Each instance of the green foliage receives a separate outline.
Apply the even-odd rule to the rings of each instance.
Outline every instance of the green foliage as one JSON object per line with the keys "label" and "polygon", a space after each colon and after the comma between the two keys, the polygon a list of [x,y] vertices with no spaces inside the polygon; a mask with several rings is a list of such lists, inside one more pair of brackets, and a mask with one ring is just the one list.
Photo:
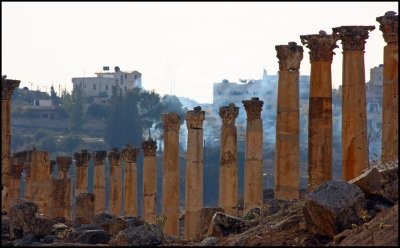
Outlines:
{"label": "green foliage", "polygon": [[105,119],[107,118],[108,110],[109,109],[108,106],[101,104],[91,104],[87,110],[86,115],[89,117],[96,119]]}
{"label": "green foliage", "polygon": [[61,150],[70,152],[76,150],[76,147],[82,143],[82,139],[79,136],[72,134],[66,136],[61,139],[61,143],[60,146]]}
{"label": "green foliage", "polygon": [[[121,147],[131,142],[135,146],[140,146],[143,139],[143,134],[154,125],[158,129],[161,125],[161,112],[176,112],[182,116],[185,111],[182,107],[182,105],[176,96],[166,96],[161,99],[159,94],[154,91],[149,91],[138,88],[136,88],[126,91],[124,95],[122,93],[119,89],[113,87],[113,94],[112,96],[106,123],[106,132],[105,141],[112,147]],[[183,122],[183,117],[181,121]]]}
{"label": "green foliage", "polygon": [[63,108],[70,118],[69,121],[69,127],[70,131],[74,134],[77,134],[82,133],[82,129],[84,121],[84,113],[83,104],[82,89],[81,87],[77,87],[73,90],[72,94],[70,94],[64,90],[62,94],[61,101],[61,108]]}

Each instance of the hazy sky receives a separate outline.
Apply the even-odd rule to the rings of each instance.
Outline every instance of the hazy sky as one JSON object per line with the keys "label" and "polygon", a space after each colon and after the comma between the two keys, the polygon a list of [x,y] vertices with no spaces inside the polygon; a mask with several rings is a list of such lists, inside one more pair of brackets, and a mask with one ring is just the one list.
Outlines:
{"label": "hazy sky", "polygon": [[[276,74],[278,69],[275,46],[294,41],[300,44],[300,35],[315,34],[324,29],[329,35],[334,27],[345,25],[373,25],[377,28],[370,33],[370,37],[367,41],[365,57],[366,79],[369,80],[369,69],[383,63],[383,48],[385,44],[376,18],[389,10],[398,11],[398,2],[221,2],[100,2],[96,3],[66,2],[41,3],[19,2],[2,2],[2,75],[6,74],[8,78],[21,80],[21,86],[45,89],[50,90],[50,86],[72,89],[71,77],[92,76],[106,65],[113,69],[117,65],[124,71],[141,71],[143,88],[154,89],[161,94],[173,93],[179,96],[185,96],[203,103],[212,101],[213,83],[226,79],[237,83],[238,79],[260,79],[264,68],[271,74]],[[335,87],[341,83],[342,71],[342,48],[339,41],[332,65],[333,83]],[[304,58],[301,64],[300,73],[310,75],[309,49],[305,48]]]}

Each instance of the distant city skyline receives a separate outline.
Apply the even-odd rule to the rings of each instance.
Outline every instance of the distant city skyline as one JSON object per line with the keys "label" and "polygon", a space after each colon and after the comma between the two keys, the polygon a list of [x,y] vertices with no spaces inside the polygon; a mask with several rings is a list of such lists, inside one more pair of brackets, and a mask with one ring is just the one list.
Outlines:
{"label": "distant city skyline", "polygon": [[[270,76],[276,74],[278,69],[275,46],[294,41],[301,45],[299,35],[314,34],[323,29],[330,35],[333,27],[349,25],[375,25],[375,30],[371,32],[367,40],[365,52],[365,79],[369,80],[369,70],[383,63],[383,48],[385,44],[376,17],[384,15],[388,11],[398,11],[398,2],[119,2],[115,3],[109,2],[2,2],[2,74],[11,79],[21,80],[21,86],[49,91],[52,84],[57,91],[66,87],[68,91],[72,90],[72,77],[93,76],[95,72],[101,71],[103,66],[109,66],[112,71],[118,65],[123,72],[136,70],[142,73],[142,86],[146,89],[153,89],[162,95],[172,93],[176,95],[190,98],[202,103],[212,103],[213,83],[227,79],[232,82],[237,82],[239,78],[246,79],[260,79],[265,68]],[[335,89],[341,84],[342,70],[342,46],[339,40],[332,65],[332,82]],[[309,49],[305,48],[300,70],[301,75],[310,75]]]}

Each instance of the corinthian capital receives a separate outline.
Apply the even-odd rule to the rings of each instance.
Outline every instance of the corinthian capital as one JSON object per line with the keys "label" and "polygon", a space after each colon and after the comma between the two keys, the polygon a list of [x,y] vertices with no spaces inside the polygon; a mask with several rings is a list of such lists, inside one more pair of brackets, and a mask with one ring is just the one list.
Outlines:
{"label": "corinthian capital", "polygon": [[132,144],[127,144],[122,150],[122,159],[126,162],[132,162],[136,163],[139,152],[139,149],[137,148],[133,148]]}
{"label": "corinthian capital", "polygon": [[81,153],[77,152],[74,153],[74,158],[76,161],[76,166],[79,167],[87,167],[88,165],[88,163],[91,157],[91,155],[88,151],[84,149]]}
{"label": "corinthian capital", "polygon": [[375,26],[342,26],[340,27],[332,28],[333,32],[333,36],[338,35],[342,41],[343,51],[364,51],[365,47],[366,40],[369,36],[369,32],[375,29]]}
{"label": "corinthian capital", "polygon": [[228,106],[224,106],[220,107],[219,111],[219,115],[222,119],[223,123],[223,125],[233,125],[235,124],[235,120],[238,116],[239,112],[239,107],[235,106],[235,104],[234,103],[230,103]]}
{"label": "corinthian capital", "polygon": [[164,127],[164,131],[179,131],[180,127],[180,122],[181,118],[177,113],[171,112],[172,113],[168,113],[162,114],[163,125]]}
{"label": "corinthian capital", "polygon": [[393,11],[387,11],[384,16],[377,17],[376,19],[380,24],[380,29],[383,33],[383,35],[385,42],[389,44],[392,43],[397,43],[398,41],[398,15]]}
{"label": "corinthian capital", "polygon": [[243,100],[242,102],[247,113],[247,119],[248,121],[261,118],[261,114],[263,103],[264,102],[258,99],[260,98],[256,97],[254,97],[250,99],[252,100]]}
{"label": "corinthian capital", "polygon": [[142,148],[144,156],[156,156],[156,150],[157,148],[156,143],[153,139],[149,138],[147,141],[143,141],[142,144]]}
{"label": "corinthian capital", "polygon": [[194,110],[187,111],[186,116],[186,124],[188,129],[201,129],[205,118],[205,111],[202,111],[200,106],[198,106],[194,108]]}
{"label": "corinthian capital", "polygon": [[11,100],[11,97],[16,87],[18,87],[20,83],[20,80],[16,80],[6,79],[6,78],[5,74],[2,78],[2,86],[1,84],[2,92],[2,100]]}
{"label": "corinthian capital", "polygon": [[92,152],[92,155],[94,160],[94,164],[97,165],[101,165],[104,161],[107,156],[107,152],[103,150],[99,150],[101,151],[96,151]]}
{"label": "corinthian capital", "polygon": [[310,61],[325,61],[332,62],[334,53],[333,50],[339,46],[336,45],[336,41],[340,38],[337,36],[327,35],[326,32],[321,30],[319,34],[307,35],[301,35],[300,38],[303,45],[310,49]]}
{"label": "corinthian capital", "polygon": [[279,45],[275,46],[275,48],[277,52],[277,57],[279,60],[279,70],[282,71],[298,71],[300,67],[301,60],[303,59],[303,47],[296,44],[298,43],[294,42],[289,42],[288,45]]}
{"label": "corinthian capital", "polygon": [[119,148],[113,148],[112,151],[109,152],[108,155],[107,155],[110,162],[110,166],[118,166],[120,165],[119,160],[120,162],[121,155],[118,149]]}
{"label": "corinthian capital", "polygon": [[57,155],[56,160],[58,167],[58,171],[61,172],[67,173],[72,163],[72,157],[70,156],[58,156]]}

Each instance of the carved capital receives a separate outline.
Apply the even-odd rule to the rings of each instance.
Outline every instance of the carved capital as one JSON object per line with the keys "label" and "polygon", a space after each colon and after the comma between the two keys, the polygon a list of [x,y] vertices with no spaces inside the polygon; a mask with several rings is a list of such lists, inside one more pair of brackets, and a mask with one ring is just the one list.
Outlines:
{"label": "carved capital", "polygon": [[188,129],[202,129],[204,118],[205,120],[205,111],[202,111],[200,106],[198,106],[194,108],[194,110],[187,111],[186,116],[186,124]]}
{"label": "carved capital", "polygon": [[338,36],[327,35],[326,32],[321,30],[319,34],[307,35],[301,35],[300,38],[303,45],[310,49],[310,61],[325,61],[332,62],[334,53],[333,50],[339,46],[335,44],[339,38]]}
{"label": "carved capital", "polygon": [[238,116],[239,112],[239,107],[237,107],[234,103],[230,103],[228,106],[224,106],[220,107],[219,111],[219,115],[222,119],[223,125],[235,125],[235,120]]}
{"label": "carved capital", "polygon": [[132,144],[127,144],[122,150],[122,157],[123,161],[128,162],[132,162],[136,163],[137,162],[137,158],[139,153],[139,149],[137,148],[133,148]]}
{"label": "carved capital", "polygon": [[388,44],[393,43],[397,43],[398,41],[398,15],[393,11],[387,11],[384,16],[376,17],[376,21],[380,23],[380,29],[383,33],[383,37],[386,43]]}
{"label": "carved capital", "polygon": [[107,152],[103,150],[99,150],[101,151],[96,151],[92,152],[92,156],[94,160],[94,164],[95,166],[98,165],[102,165],[104,161],[107,156]]}
{"label": "carved capital", "polygon": [[375,26],[342,26],[340,27],[332,28],[334,36],[338,35],[342,42],[343,51],[364,51],[365,47],[366,40],[369,36],[369,32],[375,29]]}
{"label": "carved capital", "polygon": [[72,163],[72,157],[70,156],[58,156],[57,155],[56,160],[58,167],[59,174],[60,172],[67,173]]}
{"label": "carved capital", "polygon": [[172,113],[168,113],[162,114],[162,118],[163,122],[164,131],[179,131],[180,127],[180,122],[181,118],[177,113],[171,112]]}
{"label": "carved capital", "polygon": [[108,152],[108,155],[107,155],[110,162],[110,166],[120,166],[120,161],[121,155],[118,149],[119,148],[113,148],[112,151]]}
{"label": "carved capital", "polygon": [[76,161],[76,166],[79,167],[87,167],[88,165],[88,163],[91,157],[91,155],[88,151],[84,149],[81,153],[77,152],[74,153],[74,158]]}
{"label": "carved capital", "polygon": [[143,141],[142,144],[142,148],[144,156],[156,156],[156,150],[157,148],[156,143],[153,139],[149,138],[147,141]]}
{"label": "carved capital", "polygon": [[2,92],[2,100],[11,100],[11,97],[16,87],[18,87],[20,83],[20,80],[16,80],[6,79],[6,76],[3,76],[2,79],[2,86],[1,84]]}
{"label": "carved capital", "polygon": [[261,118],[261,114],[263,103],[264,102],[258,99],[260,98],[256,97],[254,97],[250,99],[252,100],[243,100],[242,102],[246,111],[247,115],[247,119],[248,121]]}
{"label": "carved capital", "polygon": [[277,52],[277,57],[279,61],[279,70],[282,71],[298,71],[300,67],[301,60],[303,59],[303,47],[296,44],[298,43],[294,42],[289,42],[288,45],[279,45],[275,46],[275,48]]}

